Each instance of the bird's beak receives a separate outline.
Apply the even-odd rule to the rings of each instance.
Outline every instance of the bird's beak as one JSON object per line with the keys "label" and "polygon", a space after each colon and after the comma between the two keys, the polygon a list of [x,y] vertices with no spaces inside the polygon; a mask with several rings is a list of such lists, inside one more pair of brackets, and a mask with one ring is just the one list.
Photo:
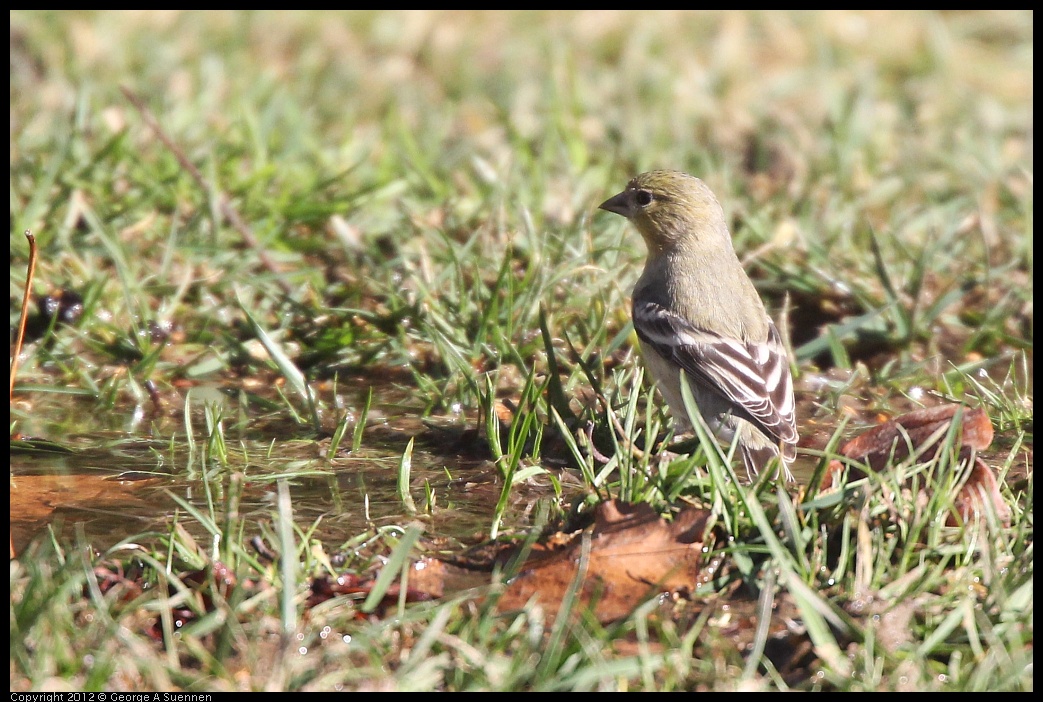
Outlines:
{"label": "bird's beak", "polygon": [[615,213],[625,217],[629,217],[631,213],[631,200],[629,196],[629,191],[623,191],[600,204],[599,209]]}

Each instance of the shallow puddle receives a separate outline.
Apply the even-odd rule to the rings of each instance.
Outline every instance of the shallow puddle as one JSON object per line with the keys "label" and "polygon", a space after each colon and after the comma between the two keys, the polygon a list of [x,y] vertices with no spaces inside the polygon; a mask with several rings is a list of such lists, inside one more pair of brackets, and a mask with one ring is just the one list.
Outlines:
{"label": "shallow puddle", "polygon": [[[400,389],[391,389],[370,407],[359,448],[353,452],[350,427],[333,458],[328,458],[330,438],[317,439],[309,426],[298,424],[272,400],[238,390],[232,394],[215,388],[192,387],[190,420],[195,442],[187,442],[182,394],[170,394],[163,412],[153,415],[141,407],[99,412],[94,398],[45,392],[30,394],[11,409],[21,434],[54,442],[55,447],[29,450],[11,444],[10,518],[13,547],[19,552],[30,539],[51,527],[64,539],[80,537],[100,551],[122,541],[169,530],[176,517],[202,545],[213,538],[178,502],[178,498],[221,525],[231,476],[241,476],[242,489],[238,507],[248,537],[272,533],[278,481],[288,481],[296,525],[331,548],[382,527],[421,522],[427,537],[471,542],[489,533],[503,483],[471,421],[461,416],[423,419],[414,399]],[[526,527],[539,500],[556,498],[548,480],[513,486],[502,527]],[[836,426],[831,422],[808,418],[801,426],[803,449],[823,449]],[[222,459],[207,443],[204,405],[219,406],[226,453]],[[396,473],[411,438],[413,443],[409,490],[418,513],[410,515],[398,493]],[[548,467],[562,485],[564,503],[583,490],[578,471]],[[368,386],[340,387],[350,394],[337,402],[350,417],[361,413]],[[798,484],[806,484],[814,473],[819,459],[802,454],[791,468]],[[859,414],[850,427],[872,425],[872,418]],[[815,408],[804,402],[802,409],[811,416]],[[1002,455],[989,462],[1002,463]]]}
{"label": "shallow puddle", "polygon": [[[491,461],[459,452],[458,437],[464,433],[464,420],[446,419],[437,430],[417,419],[418,411],[409,416],[391,416],[386,408],[372,408],[360,448],[352,452],[350,430],[332,459],[327,457],[330,439],[314,439],[284,416],[249,422],[251,438],[238,439],[226,428],[227,457],[222,461],[208,455],[205,437],[196,436],[194,448],[185,440],[184,423],[172,415],[147,424],[154,439],[135,437],[127,432],[128,413],[95,413],[93,400],[46,395],[34,400],[33,417],[47,417],[46,422],[24,416],[17,425],[28,435],[53,441],[57,446],[24,450],[16,444],[11,451],[10,512],[12,541],[17,550],[50,526],[64,537],[81,536],[96,549],[105,549],[122,540],[169,529],[175,514],[196,539],[211,538],[174,498],[180,498],[204,515],[214,515],[220,525],[231,475],[241,476],[243,486],[238,508],[248,536],[272,531],[278,481],[289,482],[296,525],[304,531],[315,525],[314,537],[331,546],[384,526],[422,522],[427,536],[470,540],[489,531],[502,483]],[[538,500],[554,496],[549,484],[514,486],[504,522],[523,526]],[[419,514],[409,515],[397,492],[398,465],[410,440],[414,438],[409,489]],[[207,426],[201,412],[191,420],[197,432]]]}

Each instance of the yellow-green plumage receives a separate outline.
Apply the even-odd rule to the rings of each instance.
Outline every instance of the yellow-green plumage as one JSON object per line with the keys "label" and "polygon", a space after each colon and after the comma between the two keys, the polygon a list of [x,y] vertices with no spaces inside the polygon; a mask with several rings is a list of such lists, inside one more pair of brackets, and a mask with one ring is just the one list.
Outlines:
{"label": "yellow-green plumage", "polygon": [[792,457],[797,437],[793,411],[792,382],[780,338],[756,290],[736,256],[720,204],[703,181],[680,171],[656,170],[636,176],[623,191],[602,204],[600,208],[625,216],[637,229],[648,247],[648,260],[633,292],[635,325],[646,361],[681,428],[690,427],[681,398],[678,370],[685,369],[701,414],[724,441],[737,436],[748,468],[754,473],[782,447],[784,460]]}

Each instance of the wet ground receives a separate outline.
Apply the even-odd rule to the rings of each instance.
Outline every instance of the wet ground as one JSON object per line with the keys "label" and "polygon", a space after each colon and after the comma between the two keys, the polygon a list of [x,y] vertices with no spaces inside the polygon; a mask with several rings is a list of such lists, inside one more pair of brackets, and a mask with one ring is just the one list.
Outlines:
{"label": "wet ground", "polygon": [[[46,421],[25,417],[18,423],[25,436],[47,441],[11,447],[11,531],[16,550],[49,526],[65,537],[81,535],[98,550],[126,539],[168,529],[176,512],[185,513],[174,498],[178,496],[204,514],[222,514],[230,476],[241,476],[243,488],[238,511],[247,524],[256,523],[258,532],[274,518],[277,481],[284,479],[290,484],[295,520],[301,529],[317,524],[314,536],[329,544],[337,544],[375,527],[407,523],[414,518],[406,512],[396,490],[398,465],[410,439],[415,438],[410,476],[411,493],[428,535],[467,540],[488,531],[503,482],[492,464],[475,445],[475,433],[464,418],[417,419],[419,412],[395,417],[387,408],[371,407],[361,448],[352,452],[350,431],[332,458],[326,458],[331,439],[317,438],[309,428],[296,426],[285,416],[250,420],[248,434],[225,428],[226,462],[209,456],[205,436],[196,436],[194,448],[185,440],[184,419],[169,414],[147,421],[135,419],[135,411],[97,413],[92,399],[45,394],[33,399],[33,417],[46,417]],[[514,488],[505,521],[522,526],[538,500],[554,497],[548,480]],[[192,422],[198,433],[206,428],[201,410]],[[562,482],[577,487],[579,482],[562,469]],[[193,532],[201,531],[193,518],[181,520]],[[235,415],[231,403],[225,416]]]}
{"label": "wet ground", "polygon": [[[488,533],[503,484],[472,418],[461,415],[420,419],[421,411],[409,393],[397,387],[381,391],[369,410],[359,450],[353,451],[350,429],[332,458],[327,458],[331,439],[318,437],[308,425],[294,423],[283,408],[272,405],[263,413],[261,395],[199,386],[160,398],[159,411],[148,404],[99,412],[94,398],[48,392],[23,393],[12,414],[22,435],[47,440],[29,449],[14,443],[11,452],[11,534],[16,550],[49,527],[64,537],[81,537],[97,549],[169,529],[175,514],[184,512],[178,497],[205,515],[221,515],[231,475],[241,476],[240,516],[260,534],[273,522],[277,481],[289,481],[296,523],[327,545],[335,545],[378,527],[421,520],[429,537],[471,541]],[[549,479],[513,487],[505,527],[526,527],[538,501],[556,499]],[[802,448],[822,449],[837,426],[805,392],[800,403]],[[409,489],[420,514],[411,516],[397,493],[397,468],[410,439],[415,439]],[[226,452],[223,460],[207,447],[205,406],[219,407]],[[856,428],[882,421],[870,403],[849,400],[838,409]],[[583,490],[577,470],[542,463],[562,483],[564,503]],[[337,404],[349,417],[365,403],[360,386],[343,385]],[[804,454],[792,468],[798,483],[808,482],[818,459]],[[999,466],[1009,446],[998,432],[990,463]],[[196,538],[209,538],[195,519],[180,519]],[[193,409],[188,414],[195,442],[186,441],[185,397]],[[1011,481],[1028,470],[1015,466]],[[914,406],[908,402],[890,409],[906,411]]]}

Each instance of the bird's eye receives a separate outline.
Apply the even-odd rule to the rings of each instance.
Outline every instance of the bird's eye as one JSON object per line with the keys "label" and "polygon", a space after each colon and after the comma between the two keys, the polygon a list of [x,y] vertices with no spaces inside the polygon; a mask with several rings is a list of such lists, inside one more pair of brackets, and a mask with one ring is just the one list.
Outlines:
{"label": "bird's eye", "polygon": [[643,190],[637,190],[635,197],[637,204],[642,207],[648,206],[654,199],[650,191]]}

